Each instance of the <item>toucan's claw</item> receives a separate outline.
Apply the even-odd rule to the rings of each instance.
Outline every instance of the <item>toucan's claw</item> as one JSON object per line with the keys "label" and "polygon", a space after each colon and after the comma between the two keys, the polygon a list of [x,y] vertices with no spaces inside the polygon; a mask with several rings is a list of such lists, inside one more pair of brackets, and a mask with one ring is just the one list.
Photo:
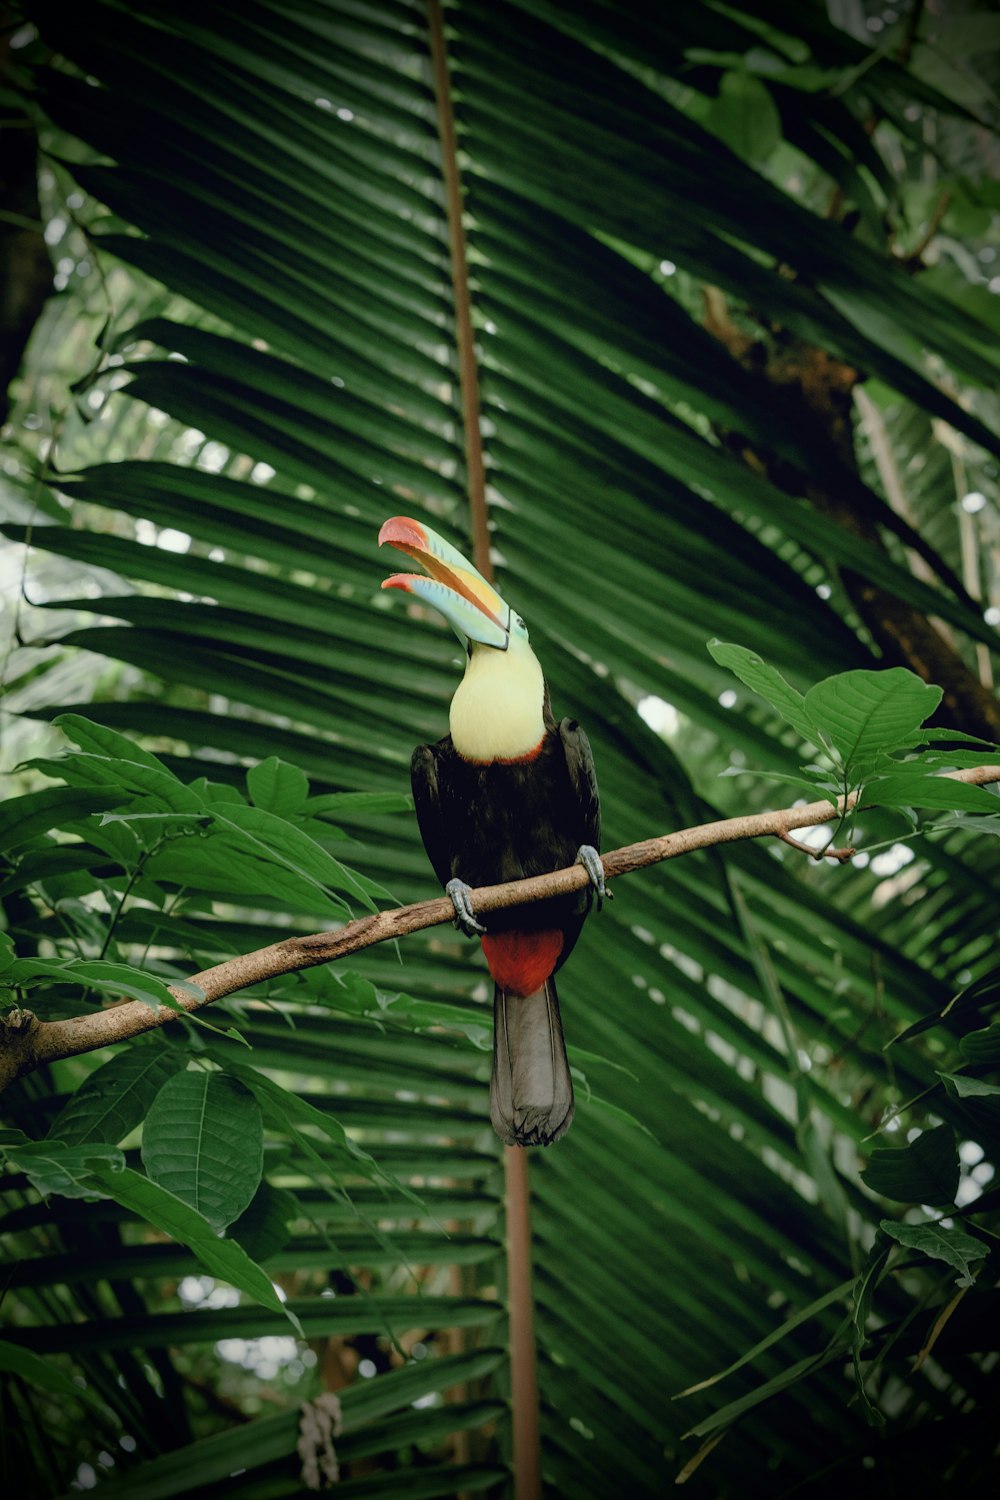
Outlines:
{"label": "toucan's claw", "polygon": [[599,852],[593,846],[584,844],[580,847],[574,862],[583,866],[587,873],[592,887],[597,897],[597,905],[599,912],[603,906],[604,899],[613,899],[613,892],[607,888],[604,867]]}
{"label": "toucan's claw", "polygon": [[484,935],[487,929],[479,923],[474,914],[471,898],[472,888],[458,878],[454,878],[447,883],[445,889],[452,902],[455,912],[455,926],[468,937],[474,937]]}

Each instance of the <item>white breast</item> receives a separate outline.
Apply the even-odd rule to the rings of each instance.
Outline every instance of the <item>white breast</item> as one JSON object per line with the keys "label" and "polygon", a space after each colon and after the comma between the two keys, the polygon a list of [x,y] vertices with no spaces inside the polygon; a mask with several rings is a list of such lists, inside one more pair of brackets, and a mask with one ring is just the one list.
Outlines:
{"label": "white breast", "polygon": [[466,759],[484,762],[519,759],[535,749],[545,733],[543,714],[544,681],[540,665],[526,640],[512,636],[507,650],[502,652],[488,646],[474,645],[464,676],[453,698],[450,713],[450,728],[455,749]]}

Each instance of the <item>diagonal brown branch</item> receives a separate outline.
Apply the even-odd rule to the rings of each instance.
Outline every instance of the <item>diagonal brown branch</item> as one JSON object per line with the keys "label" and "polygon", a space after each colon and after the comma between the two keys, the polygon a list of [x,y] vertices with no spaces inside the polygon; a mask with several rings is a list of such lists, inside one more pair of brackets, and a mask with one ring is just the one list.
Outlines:
{"label": "diagonal brown branch", "polygon": [[[184,1012],[192,1013],[214,1001],[271,978],[337,960],[388,940],[453,920],[454,912],[450,899],[442,897],[360,918],[335,931],[287,939],[223,962],[190,978],[202,995],[179,988],[172,991]],[[178,1019],[176,1011],[133,1001],[96,1012],[54,1022],[39,1022],[27,1012],[16,1013],[0,1026],[0,1087],[44,1064],[114,1044]],[[620,848],[602,856],[608,881],[661,862],[719,845],[765,837],[780,837],[797,829],[834,822],[857,805],[857,793],[833,805],[827,801],[702,824]],[[550,873],[474,891],[473,906],[480,914],[585,888],[588,878],[582,867],[575,865]],[[1000,782],[1000,765],[984,765],[946,773],[945,778],[976,786]]]}

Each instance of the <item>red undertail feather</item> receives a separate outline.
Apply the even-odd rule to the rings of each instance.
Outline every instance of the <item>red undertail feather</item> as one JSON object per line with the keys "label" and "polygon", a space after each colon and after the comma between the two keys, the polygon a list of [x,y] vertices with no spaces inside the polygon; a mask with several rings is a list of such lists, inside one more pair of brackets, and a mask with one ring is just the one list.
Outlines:
{"label": "red undertail feather", "polygon": [[490,971],[498,985],[507,992],[521,996],[529,996],[540,990],[555,968],[564,944],[564,934],[557,929],[532,932],[514,931],[483,935],[481,943]]}

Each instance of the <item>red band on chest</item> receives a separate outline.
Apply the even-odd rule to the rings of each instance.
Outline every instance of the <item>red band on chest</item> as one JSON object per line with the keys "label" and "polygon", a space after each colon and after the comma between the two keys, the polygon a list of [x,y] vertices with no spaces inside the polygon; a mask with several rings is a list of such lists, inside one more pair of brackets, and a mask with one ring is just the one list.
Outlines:
{"label": "red band on chest", "polygon": [[491,973],[501,987],[520,996],[528,996],[540,990],[554,969],[564,946],[564,934],[558,929],[535,932],[513,931],[484,935],[480,941]]}
{"label": "red band on chest", "polygon": [[462,759],[473,765],[515,765],[534,761],[541,753],[546,740],[544,735],[537,745],[523,755],[508,757],[498,757],[488,760],[481,760],[463,756]]}

